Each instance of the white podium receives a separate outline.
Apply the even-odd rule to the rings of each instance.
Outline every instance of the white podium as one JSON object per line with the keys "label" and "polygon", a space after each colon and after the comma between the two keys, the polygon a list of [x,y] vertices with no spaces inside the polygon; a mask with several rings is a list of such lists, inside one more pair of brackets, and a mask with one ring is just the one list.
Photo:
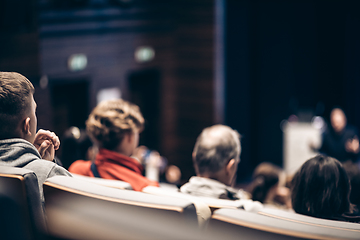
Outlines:
{"label": "white podium", "polygon": [[305,161],[317,155],[317,153],[312,150],[310,146],[311,142],[315,147],[319,147],[321,143],[321,130],[314,127],[311,123],[293,122],[289,122],[284,124],[283,129],[283,163],[284,169],[287,175],[293,175],[301,166]]}

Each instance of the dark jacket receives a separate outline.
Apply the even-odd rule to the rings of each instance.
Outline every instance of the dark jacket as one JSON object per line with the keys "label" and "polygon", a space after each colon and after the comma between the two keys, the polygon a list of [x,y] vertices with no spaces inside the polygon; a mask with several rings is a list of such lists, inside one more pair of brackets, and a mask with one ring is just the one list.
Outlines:
{"label": "dark jacket", "polygon": [[327,155],[331,157],[335,158],[341,162],[344,162],[350,160],[354,162],[356,162],[359,155],[355,153],[347,152],[345,146],[347,141],[352,139],[357,138],[357,132],[356,128],[348,126],[347,126],[339,133],[337,133],[330,127],[323,133],[322,138],[322,145],[319,150],[320,153]]}

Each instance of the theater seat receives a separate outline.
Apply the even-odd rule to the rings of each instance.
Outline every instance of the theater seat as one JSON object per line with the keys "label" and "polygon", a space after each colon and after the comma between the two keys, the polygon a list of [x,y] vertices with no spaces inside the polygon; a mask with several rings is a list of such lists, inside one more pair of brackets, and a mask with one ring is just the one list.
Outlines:
{"label": "theater seat", "polygon": [[22,208],[15,199],[7,195],[0,193],[0,239],[13,240],[22,239],[27,240],[34,239],[34,238],[29,230],[21,210]]}
{"label": "theater seat", "polygon": [[325,227],[337,229],[346,229],[352,231],[358,232],[359,234],[359,239],[360,237],[360,224],[340,221],[330,220],[312,217],[304,215],[277,209],[267,208],[265,208],[261,210],[260,209],[259,214],[275,218],[282,219],[289,221],[298,222],[305,224],[318,226],[319,225]]}
{"label": "theater seat", "polygon": [[192,202],[195,206],[199,225],[200,228],[206,228],[211,216],[211,211],[209,206],[205,203],[199,200],[200,199],[193,198],[189,195],[174,191],[173,189],[161,188],[150,186],[143,188],[142,192],[144,192],[150,194],[159,195],[157,196],[173,197],[182,199],[186,199]]}
{"label": "theater seat", "polygon": [[266,216],[256,213],[247,212],[240,209],[220,209],[215,211],[210,221],[208,230],[211,235],[215,237],[220,237],[223,239],[297,239],[359,239],[359,233],[357,232],[331,228],[306,224]]}
{"label": "theater seat", "polygon": [[[17,234],[13,236],[19,236],[19,239],[43,239],[46,233],[46,227],[44,214],[42,204],[40,198],[37,177],[33,171],[21,168],[0,166],[0,194],[2,203],[1,204],[1,222],[4,221],[12,227],[12,229],[10,229],[2,224],[1,228],[5,228],[0,233],[0,239],[8,239],[8,237],[1,237],[5,230]],[[16,223],[18,225],[9,224],[9,222],[14,222],[17,217]]]}
{"label": "theater seat", "polygon": [[182,199],[156,196],[140,192],[118,189],[102,186],[78,179],[61,176],[49,178],[44,184],[45,205],[47,214],[49,232],[51,236],[68,239],[170,239],[174,238],[174,233],[177,234],[175,239],[182,239],[190,237],[187,234],[193,231],[197,234],[197,219],[194,205],[189,201]]}
{"label": "theater seat", "polygon": [[97,178],[85,176],[80,175],[72,173],[73,177],[76,178],[90,182],[105,186],[122,189],[132,190],[132,188],[130,184],[126,182],[118,180],[105,179],[101,178]]}

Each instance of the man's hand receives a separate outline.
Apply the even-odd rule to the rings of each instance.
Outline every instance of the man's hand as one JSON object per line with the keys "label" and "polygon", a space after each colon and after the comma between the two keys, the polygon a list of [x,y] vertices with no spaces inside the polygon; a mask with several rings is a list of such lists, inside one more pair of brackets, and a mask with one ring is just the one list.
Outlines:
{"label": "man's hand", "polygon": [[352,139],[347,141],[345,145],[346,151],[349,152],[357,154],[358,153],[360,149],[359,148],[359,141],[357,137],[356,137]]}
{"label": "man's hand", "polygon": [[55,150],[58,150],[60,145],[60,141],[58,137],[55,133],[45,130],[40,129],[35,136],[34,145],[36,147],[40,154],[42,159],[53,161],[53,160],[55,156]]}

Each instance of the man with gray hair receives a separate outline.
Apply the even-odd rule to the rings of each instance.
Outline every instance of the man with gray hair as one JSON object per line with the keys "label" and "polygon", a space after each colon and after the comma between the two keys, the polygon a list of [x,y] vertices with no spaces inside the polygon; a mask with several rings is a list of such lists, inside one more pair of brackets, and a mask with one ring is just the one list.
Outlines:
{"label": "man with gray hair", "polygon": [[225,125],[214,125],[203,130],[197,139],[192,155],[194,166],[197,176],[191,177],[188,183],[184,184],[180,189],[181,192],[197,196],[200,196],[234,200],[248,198],[248,194],[242,190],[237,190],[231,187],[236,178],[237,166],[240,161],[241,146],[240,145],[240,136],[238,132]]}

